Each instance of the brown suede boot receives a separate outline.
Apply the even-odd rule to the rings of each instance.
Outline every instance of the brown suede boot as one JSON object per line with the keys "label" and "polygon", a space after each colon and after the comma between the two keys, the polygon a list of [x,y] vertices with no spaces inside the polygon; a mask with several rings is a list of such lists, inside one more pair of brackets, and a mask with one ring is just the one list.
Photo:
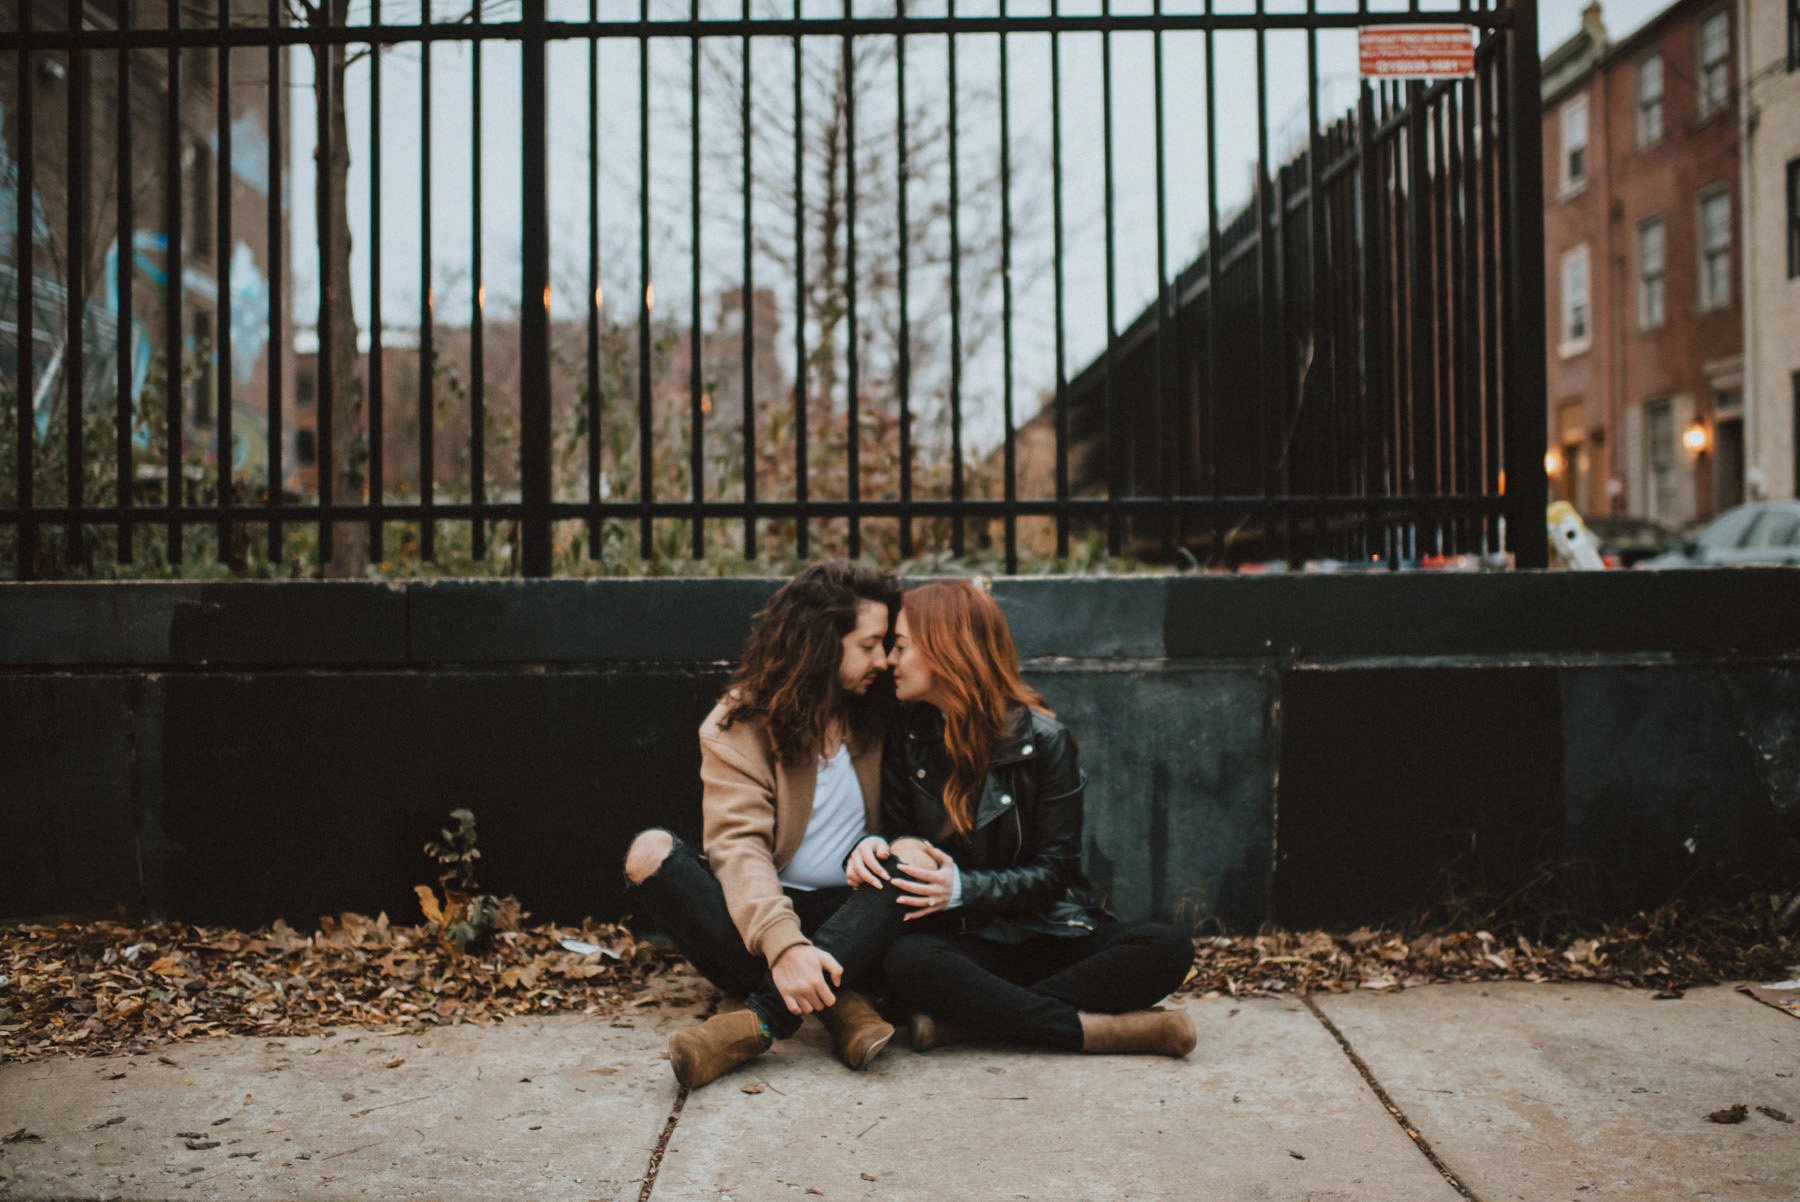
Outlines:
{"label": "brown suede boot", "polygon": [[916,1011],[911,1014],[909,1022],[909,1035],[911,1046],[915,1052],[923,1053],[950,1044],[965,1042],[969,1037],[964,1031],[926,1013]]}
{"label": "brown suede boot", "polygon": [[705,1085],[736,1066],[766,1051],[769,1046],[762,1039],[759,1016],[751,1009],[716,1015],[700,1025],[677,1032],[669,1040],[669,1054],[671,1066],[679,1083],[690,1089]]}
{"label": "brown suede boot", "polygon": [[1194,1049],[1196,1037],[1190,1018],[1183,1011],[1141,1010],[1116,1015],[1081,1012],[1079,1016],[1083,1035],[1082,1052],[1093,1054],[1145,1054],[1184,1057]]}
{"label": "brown suede boot", "polygon": [[862,1070],[876,1057],[892,1038],[894,1029],[861,994],[839,988],[836,1003],[818,1014],[830,1033],[839,1058],[852,1070]]}

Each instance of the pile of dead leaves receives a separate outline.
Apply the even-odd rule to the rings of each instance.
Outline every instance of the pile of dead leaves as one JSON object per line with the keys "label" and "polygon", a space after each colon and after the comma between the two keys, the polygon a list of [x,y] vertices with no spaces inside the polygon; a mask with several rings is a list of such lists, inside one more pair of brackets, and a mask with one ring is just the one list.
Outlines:
{"label": "pile of dead leaves", "polygon": [[1312,931],[1197,939],[1196,969],[1182,992],[1210,996],[1260,996],[1272,994],[1394,989],[1437,982],[1515,980],[1535,982],[1600,982],[1655,990],[1659,996],[1677,996],[1687,986],[1788,975],[1800,959],[1800,931],[1781,929],[1773,899],[1756,897],[1730,908],[1687,911],[1673,904],[1591,937],[1544,941],[1514,932],[1499,937],[1487,931],[1423,932],[1360,929],[1346,935]]}
{"label": "pile of dead leaves", "polygon": [[[497,933],[481,956],[457,952],[431,926],[395,927],[386,919],[344,914],[308,937],[282,923],[252,932],[178,924],[132,925],[106,921],[0,927],[0,1059],[30,1059],[53,1053],[102,1054],[208,1035],[299,1035],[339,1026],[373,1026],[404,1030],[464,1022],[486,1022],[518,1014],[610,1012],[634,1002],[679,959],[637,940],[624,927],[588,922],[572,927],[545,925]],[[564,939],[596,949],[571,952]]]}

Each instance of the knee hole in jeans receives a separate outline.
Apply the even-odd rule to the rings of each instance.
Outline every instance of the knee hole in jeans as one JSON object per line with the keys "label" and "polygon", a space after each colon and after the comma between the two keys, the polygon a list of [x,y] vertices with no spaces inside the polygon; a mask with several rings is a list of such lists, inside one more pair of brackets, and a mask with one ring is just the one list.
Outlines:
{"label": "knee hole in jeans", "polygon": [[627,877],[633,884],[640,884],[658,870],[673,850],[675,837],[669,832],[656,827],[642,832],[633,839],[626,856],[624,870]]}

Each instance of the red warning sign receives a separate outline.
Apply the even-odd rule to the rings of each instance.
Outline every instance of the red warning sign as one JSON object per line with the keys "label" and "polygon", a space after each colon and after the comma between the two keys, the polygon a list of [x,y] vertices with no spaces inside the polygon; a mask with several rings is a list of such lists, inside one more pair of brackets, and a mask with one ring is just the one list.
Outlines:
{"label": "red warning sign", "polygon": [[1389,26],[1361,27],[1359,31],[1361,73],[1364,78],[1412,79],[1470,76],[1474,75],[1474,29],[1467,26]]}

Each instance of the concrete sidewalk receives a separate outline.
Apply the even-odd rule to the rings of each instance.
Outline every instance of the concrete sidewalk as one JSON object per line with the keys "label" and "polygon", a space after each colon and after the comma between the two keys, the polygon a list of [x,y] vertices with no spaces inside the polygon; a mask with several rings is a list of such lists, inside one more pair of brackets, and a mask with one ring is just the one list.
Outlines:
{"label": "concrete sidewalk", "polygon": [[[0,1066],[0,1136],[27,1131],[0,1146],[0,1198],[488,1198],[716,1200],[811,1199],[1369,1199],[1385,1202],[1528,1199],[1800,1198],[1800,1126],[1758,1113],[1758,1105],[1800,1119],[1800,1021],[1726,988],[1695,990],[1679,1001],[1608,987],[1507,983],[1294,999],[1186,1001],[1200,1041],[1189,1060],[1082,1057],[959,1046],[917,1056],[897,1041],[866,1075],[852,1075],[830,1058],[816,1023],[798,1040],[683,1099],[663,1056],[667,1034],[699,1011],[644,1008],[622,1018],[545,1018],[403,1036],[348,1032],[332,1037],[215,1040],[134,1056]],[[1745,1122],[1721,1126],[1706,1115],[1741,1102],[1750,1108]]]}

